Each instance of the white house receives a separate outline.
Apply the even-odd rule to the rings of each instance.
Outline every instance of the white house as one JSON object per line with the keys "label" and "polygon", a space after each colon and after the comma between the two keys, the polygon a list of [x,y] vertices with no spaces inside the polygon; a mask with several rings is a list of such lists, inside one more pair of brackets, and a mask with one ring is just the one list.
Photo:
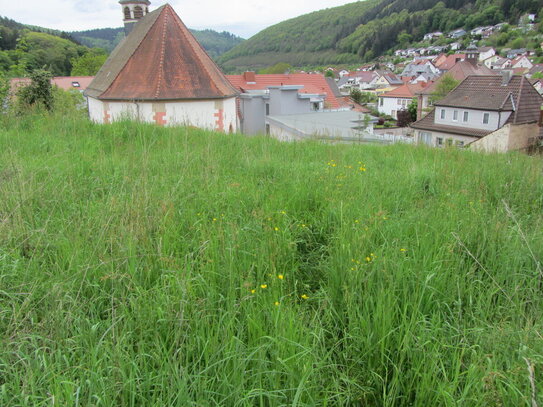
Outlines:
{"label": "white house", "polygon": [[423,84],[418,83],[416,84],[405,84],[393,90],[380,95],[378,101],[378,111],[397,119],[397,113],[401,110],[406,110],[418,92],[423,88]]}
{"label": "white house", "polygon": [[[116,120],[129,119],[165,125],[191,125],[218,131],[237,132],[237,118],[236,97],[239,93],[230,83],[183,23],[170,5],[167,4],[152,12],[139,17],[128,35],[115,49],[86,90],[90,118],[97,123],[109,123]],[[122,0],[123,11],[131,1]]]}
{"label": "white house", "polygon": [[523,68],[530,69],[533,67],[533,63],[529,60],[527,56],[523,55],[525,56],[520,56],[516,58],[511,61],[511,68],[515,69],[519,68]]}
{"label": "white house", "polygon": [[493,56],[496,55],[496,52],[494,48],[492,47],[480,47],[479,49],[478,47],[479,56],[478,60],[481,62],[484,61]]}

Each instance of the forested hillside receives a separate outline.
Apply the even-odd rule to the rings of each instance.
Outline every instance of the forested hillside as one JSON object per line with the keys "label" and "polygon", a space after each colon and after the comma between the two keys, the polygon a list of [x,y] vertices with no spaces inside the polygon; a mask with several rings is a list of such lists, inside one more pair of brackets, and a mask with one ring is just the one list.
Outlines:
{"label": "forested hillside", "polygon": [[[245,40],[228,32],[219,32],[212,30],[195,30],[191,29],[191,31],[206,50],[215,59]],[[69,34],[86,46],[91,47],[99,47],[111,52],[124,36],[124,32],[123,28],[106,28],[75,32]]]}
{"label": "forested hillside", "polygon": [[311,64],[341,63],[371,59],[384,53],[397,45],[399,35],[404,34],[413,40],[421,40],[425,33],[436,30],[447,31],[460,27],[472,28],[479,25],[492,24],[504,21],[517,22],[521,14],[529,12],[543,14],[540,10],[542,6],[540,0],[366,0],[308,14],[277,24],[262,31],[244,43],[231,50],[220,58],[221,65],[228,71],[239,69],[263,67],[281,61],[297,66]]}
{"label": "forested hillside", "polygon": [[[123,28],[109,28],[70,33],[39,27],[26,25],[4,17],[0,17],[0,77],[5,76],[13,77],[20,76],[27,76],[32,70],[46,67],[54,76],[83,75],[94,75],[106,59],[108,54],[124,36]],[[243,39],[227,32],[220,33],[212,30],[191,30],[196,37],[211,56],[215,58],[243,41]]]}
{"label": "forested hillside", "polygon": [[89,53],[96,54],[87,47],[81,45],[67,33],[34,26],[28,26],[9,19],[0,17],[0,75],[17,76],[24,76],[34,69],[46,67],[54,76],[70,75],[74,63],[77,59]]}

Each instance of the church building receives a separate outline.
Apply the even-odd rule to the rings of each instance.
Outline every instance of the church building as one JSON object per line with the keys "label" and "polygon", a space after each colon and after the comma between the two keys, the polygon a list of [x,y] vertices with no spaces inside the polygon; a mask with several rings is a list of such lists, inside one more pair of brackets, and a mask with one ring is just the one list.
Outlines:
{"label": "church building", "polygon": [[149,0],[121,0],[126,36],[115,49],[86,90],[90,118],[97,123],[109,123],[116,120],[129,119],[165,125],[189,125],[218,131],[237,132],[236,98],[239,92],[235,89],[184,24],[169,4],[148,13]]}

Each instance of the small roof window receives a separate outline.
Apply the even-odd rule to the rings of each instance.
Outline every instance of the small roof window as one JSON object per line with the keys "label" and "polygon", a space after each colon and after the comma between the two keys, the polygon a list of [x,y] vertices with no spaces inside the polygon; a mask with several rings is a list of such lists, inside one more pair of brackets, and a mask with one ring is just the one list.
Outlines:
{"label": "small roof window", "polygon": [[80,88],[78,87],[80,87],[80,83],[76,81],[73,81],[72,83],[72,87]]}

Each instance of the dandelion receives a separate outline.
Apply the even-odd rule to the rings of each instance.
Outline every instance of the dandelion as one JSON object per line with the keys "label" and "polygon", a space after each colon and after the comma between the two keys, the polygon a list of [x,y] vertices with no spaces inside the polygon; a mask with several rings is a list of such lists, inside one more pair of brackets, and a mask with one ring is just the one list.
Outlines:
{"label": "dandelion", "polygon": [[255,294],[256,292],[256,290],[255,289],[251,289],[250,293],[251,291],[251,294]]}
{"label": "dandelion", "polygon": [[261,289],[265,289],[269,286],[267,284],[263,284],[259,287],[263,288]]}
{"label": "dandelion", "polygon": [[359,220],[357,219],[353,222],[357,224],[359,223]]}
{"label": "dandelion", "polygon": [[408,250],[404,248],[401,248],[400,250],[401,252],[405,252]]}
{"label": "dandelion", "polygon": [[279,274],[277,277],[279,278],[277,279],[283,280],[284,279],[284,275],[283,274]]}
{"label": "dandelion", "polygon": [[372,260],[369,256],[365,258],[366,262],[368,262],[368,263],[372,261]]}
{"label": "dandelion", "polygon": [[364,167],[360,167],[359,170],[363,172],[367,171],[366,170],[366,168]]}
{"label": "dandelion", "polygon": [[351,269],[351,271],[355,271],[356,270],[353,266]]}
{"label": "dandelion", "polygon": [[284,210],[280,212],[282,215],[286,215],[286,210],[285,212]]}
{"label": "dandelion", "polygon": [[301,298],[305,300],[307,300],[309,298],[306,294],[302,294],[304,295],[301,295]]}
{"label": "dandelion", "polygon": [[277,300],[274,304],[275,306],[279,306],[280,304],[279,300],[278,302]]}
{"label": "dandelion", "polygon": [[274,227],[274,231],[279,231],[279,228],[278,227]]}
{"label": "dandelion", "polygon": [[213,222],[216,222],[217,220],[217,218],[213,218]]}

